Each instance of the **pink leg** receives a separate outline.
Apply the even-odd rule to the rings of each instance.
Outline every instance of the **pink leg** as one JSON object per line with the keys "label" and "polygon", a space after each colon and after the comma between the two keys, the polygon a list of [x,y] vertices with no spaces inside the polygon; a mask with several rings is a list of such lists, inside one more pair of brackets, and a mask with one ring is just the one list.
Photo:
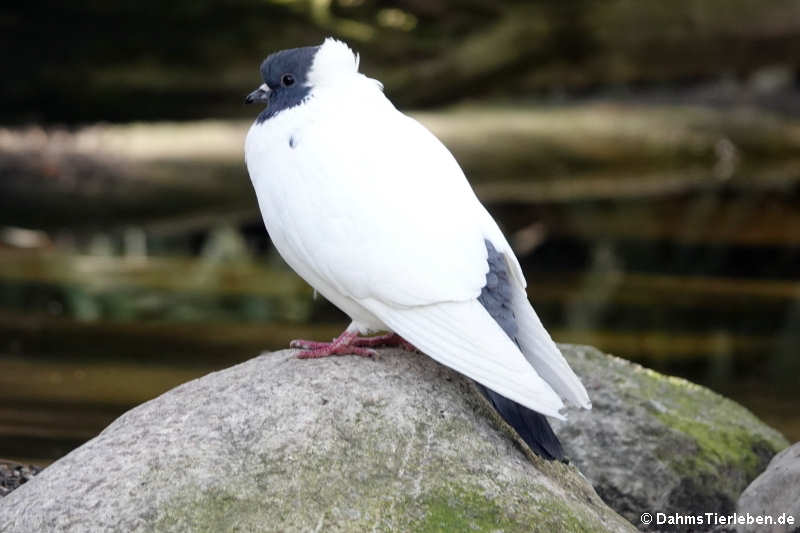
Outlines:
{"label": "pink leg", "polygon": [[393,333],[370,337],[358,337],[356,333],[346,331],[331,342],[323,342],[298,339],[290,341],[290,347],[304,349],[297,356],[302,359],[324,357],[334,355],[352,354],[364,356],[372,356],[377,352],[370,348],[378,346],[399,346],[409,351],[416,351],[416,348],[401,337]]}

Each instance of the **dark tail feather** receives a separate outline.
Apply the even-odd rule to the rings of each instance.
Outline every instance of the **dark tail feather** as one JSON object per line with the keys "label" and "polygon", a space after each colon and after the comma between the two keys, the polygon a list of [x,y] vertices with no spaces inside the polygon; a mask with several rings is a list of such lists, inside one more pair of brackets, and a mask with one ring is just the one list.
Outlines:
{"label": "dark tail feather", "polygon": [[512,426],[534,453],[548,460],[564,461],[564,453],[560,442],[551,427],[545,416],[529,409],[481,385],[476,383],[484,395],[507,423]]}

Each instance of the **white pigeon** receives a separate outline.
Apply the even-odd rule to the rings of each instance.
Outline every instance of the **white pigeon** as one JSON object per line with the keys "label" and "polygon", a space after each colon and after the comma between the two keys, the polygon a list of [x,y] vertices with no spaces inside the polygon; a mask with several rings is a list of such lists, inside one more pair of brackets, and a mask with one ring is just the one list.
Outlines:
{"label": "white pigeon", "polygon": [[[560,459],[561,448],[542,414],[563,420],[561,398],[588,409],[592,407],[585,389],[543,326],[526,297],[526,282],[514,253],[493,218],[480,203],[451,153],[433,134],[415,120],[398,111],[383,93],[381,83],[358,72],[359,57],[345,44],[330,37],[321,45],[281,51],[270,55],[260,66],[264,83],[245,100],[267,104],[250,129],[245,142],[245,161],[271,241],[288,264],[308,283],[353,320],[343,334],[329,343],[295,341],[292,345],[306,348],[299,357],[373,353],[368,347],[384,341],[404,340],[429,356],[482,384],[495,406],[535,450],[538,428],[524,428],[526,414],[539,416],[557,446],[541,455]],[[357,335],[383,331],[394,332],[394,336],[364,338]]]}

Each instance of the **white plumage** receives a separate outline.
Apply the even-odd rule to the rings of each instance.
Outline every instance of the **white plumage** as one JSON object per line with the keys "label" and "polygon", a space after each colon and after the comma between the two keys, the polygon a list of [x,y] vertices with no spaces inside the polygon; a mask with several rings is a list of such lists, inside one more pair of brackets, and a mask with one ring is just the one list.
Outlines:
{"label": "white plumage", "polygon": [[[246,138],[246,163],[271,240],[288,264],[321,294],[349,315],[353,321],[349,329],[361,333],[384,330],[396,332],[431,357],[532,410],[562,419],[560,395],[574,404],[590,408],[587,393],[543,327],[526,297],[525,281],[514,254],[492,217],[479,202],[456,161],[440,141],[418,122],[396,110],[382,92],[380,84],[357,72],[358,59],[345,44],[328,38],[315,55],[306,82],[310,89],[303,102],[252,126]],[[477,300],[489,272],[485,239],[506,257],[513,284],[513,308],[519,327],[519,349]]]}

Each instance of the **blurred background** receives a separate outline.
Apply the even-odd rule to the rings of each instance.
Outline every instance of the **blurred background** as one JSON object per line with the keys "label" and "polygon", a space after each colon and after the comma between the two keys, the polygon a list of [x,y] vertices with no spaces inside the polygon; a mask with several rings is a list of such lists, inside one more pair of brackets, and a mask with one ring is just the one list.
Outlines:
{"label": "blurred background", "polygon": [[262,350],[285,348],[290,338],[332,338],[347,324],[347,319],[286,268],[267,239],[243,163],[243,138],[258,109],[242,106],[243,97],[260,84],[258,63],[276,49],[321,43],[325,35],[339,36],[361,53],[362,71],[385,82],[387,96],[434,131],[457,156],[478,194],[509,235],[525,269],[533,302],[556,340],[590,344],[664,372],[680,375],[734,398],[795,441],[800,438],[797,392],[800,368],[800,4],[795,0],[554,0],[499,2],[492,0],[206,0],[77,2],[9,2],[0,9],[0,48],[6,50],[0,96],[0,457],[45,465],[90,438],[122,412],[182,382],[255,356]]}

